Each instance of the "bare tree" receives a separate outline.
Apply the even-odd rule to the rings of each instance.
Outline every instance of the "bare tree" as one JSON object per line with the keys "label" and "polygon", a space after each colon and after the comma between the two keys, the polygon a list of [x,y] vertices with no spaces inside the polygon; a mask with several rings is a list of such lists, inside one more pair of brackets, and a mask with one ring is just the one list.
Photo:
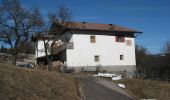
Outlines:
{"label": "bare tree", "polygon": [[20,51],[23,47],[23,46],[29,39],[32,33],[39,30],[41,25],[43,24],[43,22],[39,12],[38,8],[33,9],[29,10],[25,8],[16,0],[2,0],[2,4],[0,8],[0,40],[9,45],[12,50],[11,55],[12,53],[12,64],[15,65],[16,65],[17,56]]}
{"label": "bare tree", "polygon": [[[62,34],[63,36],[66,32],[70,31],[68,32],[72,32],[68,29],[68,27],[71,23],[72,19],[72,15],[70,10],[65,6],[63,5],[64,6],[59,6],[56,13],[52,14],[52,13],[49,14],[49,18],[53,26],[51,28],[49,34],[50,34],[54,35],[52,43],[53,44],[59,39]],[[67,47],[65,46],[66,44],[63,44],[64,46],[63,45],[61,50],[56,50],[58,51],[58,52]],[[51,53],[54,51],[51,46]],[[64,41],[65,43],[69,41]]]}
{"label": "bare tree", "polygon": [[167,81],[169,77],[170,79],[170,40],[168,41],[164,44],[164,46],[162,52],[164,56],[163,61],[163,62],[165,69],[165,77]]}
{"label": "bare tree", "polygon": [[56,12],[57,13],[49,13],[49,18],[51,22],[51,23],[55,23],[52,25],[56,25],[61,26],[56,29],[58,30],[54,29],[51,29],[49,34],[51,34],[55,35],[56,38],[60,38],[58,37],[60,36],[66,32],[67,30],[67,26],[71,23],[72,17],[71,11],[65,6],[63,5],[64,6],[59,6]]}
{"label": "bare tree", "polygon": [[[41,36],[44,43],[44,50],[46,58],[46,60],[48,64],[48,70],[50,70],[52,66],[52,52],[53,54],[55,50],[55,54],[59,53],[61,50],[65,49],[67,44],[65,40],[65,43],[61,45],[63,46],[59,46],[61,47],[59,48],[54,50],[52,46],[59,40],[60,36],[65,34],[65,33],[69,31],[68,27],[71,22],[72,18],[72,15],[70,10],[65,6],[59,6],[56,12],[52,13],[49,13],[49,23],[47,23],[47,24],[44,28],[43,32],[40,34],[39,35]],[[50,28],[49,30],[49,25],[51,25]]]}
{"label": "bare tree", "polygon": [[170,40],[168,41],[164,44],[164,46],[162,51],[163,55],[164,53],[165,55],[170,53]]}

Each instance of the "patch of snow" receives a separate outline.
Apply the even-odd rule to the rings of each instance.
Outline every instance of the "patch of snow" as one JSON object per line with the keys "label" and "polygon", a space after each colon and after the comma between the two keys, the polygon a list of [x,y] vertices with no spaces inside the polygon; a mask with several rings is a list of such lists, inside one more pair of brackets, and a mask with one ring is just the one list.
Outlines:
{"label": "patch of snow", "polygon": [[119,75],[115,77],[112,77],[112,80],[118,80],[122,79],[121,75]]}
{"label": "patch of snow", "polygon": [[116,77],[117,75],[116,74],[104,73],[98,73],[97,75],[93,75],[93,76],[97,76],[106,77]]}
{"label": "patch of snow", "polygon": [[123,84],[119,84],[121,83],[118,84],[117,83],[118,87],[123,88],[125,88],[125,85]]}
{"label": "patch of snow", "polygon": [[111,79],[113,80],[119,80],[123,78],[121,77],[123,76],[114,74],[106,73],[99,73],[96,75],[92,75],[94,76],[107,77],[113,78]]}

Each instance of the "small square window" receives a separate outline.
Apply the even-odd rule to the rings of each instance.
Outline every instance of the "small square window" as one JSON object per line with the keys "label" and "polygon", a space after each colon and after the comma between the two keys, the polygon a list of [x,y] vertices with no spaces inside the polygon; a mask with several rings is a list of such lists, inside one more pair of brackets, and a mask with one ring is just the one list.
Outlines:
{"label": "small square window", "polygon": [[116,42],[124,42],[124,36],[116,36]]}
{"label": "small square window", "polygon": [[90,36],[90,41],[91,43],[95,43],[96,41],[96,37],[94,36]]}
{"label": "small square window", "polygon": [[124,55],[120,55],[120,60],[124,60]]}
{"label": "small square window", "polygon": [[132,41],[130,40],[126,40],[126,45],[131,46],[132,45]]}
{"label": "small square window", "polygon": [[95,62],[99,62],[100,59],[98,55],[94,56],[94,58]]}

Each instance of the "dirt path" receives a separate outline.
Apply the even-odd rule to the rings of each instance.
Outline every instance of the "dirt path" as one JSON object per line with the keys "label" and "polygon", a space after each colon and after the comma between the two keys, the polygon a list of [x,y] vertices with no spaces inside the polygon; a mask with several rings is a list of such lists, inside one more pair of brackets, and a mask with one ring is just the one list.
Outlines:
{"label": "dirt path", "polygon": [[105,85],[102,84],[104,84],[103,81],[105,80],[102,80],[102,82],[93,78],[94,77],[77,77],[77,78],[79,85],[80,90],[83,100],[132,100],[129,96],[124,93],[123,93],[118,89],[119,90],[115,89],[109,88],[111,86],[109,82],[108,84],[107,81]]}

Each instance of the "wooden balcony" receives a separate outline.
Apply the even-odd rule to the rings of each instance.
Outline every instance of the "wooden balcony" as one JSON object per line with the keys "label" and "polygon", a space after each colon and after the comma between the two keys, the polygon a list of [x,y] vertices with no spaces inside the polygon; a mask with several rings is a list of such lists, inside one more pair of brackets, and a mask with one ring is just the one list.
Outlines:
{"label": "wooden balcony", "polygon": [[73,49],[73,42],[68,42],[70,43],[63,43],[62,45],[56,46],[58,45],[53,45],[51,50],[51,54],[57,54],[62,51],[66,49]]}

